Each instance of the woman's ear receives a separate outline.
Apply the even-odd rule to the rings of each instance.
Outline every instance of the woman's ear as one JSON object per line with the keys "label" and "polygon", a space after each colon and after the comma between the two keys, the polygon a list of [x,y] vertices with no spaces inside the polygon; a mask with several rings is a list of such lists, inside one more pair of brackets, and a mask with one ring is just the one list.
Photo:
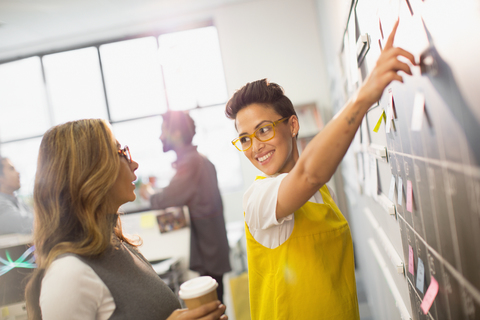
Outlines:
{"label": "woman's ear", "polygon": [[291,131],[292,137],[294,137],[298,134],[299,128],[299,124],[298,119],[296,115],[292,115],[289,121],[290,125],[290,129]]}

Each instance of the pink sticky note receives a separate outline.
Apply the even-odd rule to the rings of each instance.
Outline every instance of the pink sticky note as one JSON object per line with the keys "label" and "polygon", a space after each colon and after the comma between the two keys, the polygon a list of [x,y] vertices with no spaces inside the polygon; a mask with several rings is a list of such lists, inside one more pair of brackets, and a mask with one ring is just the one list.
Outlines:
{"label": "pink sticky note", "polygon": [[409,261],[408,270],[413,276],[414,274],[414,264],[413,253],[413,249],[410,244],[409,247]]}
{"label": "pink sticky note", "polygon": [[424,314],[427,314],[438,292],[439,287],[438,283],[432,275],[431,280],[431,282],[426,292],[423,300],[420,306]]}
{"label": "pink sticky note", "polygon": [[407,180],[407,204],[406,202],[407,210],[410,212],[412,212],[412,200],[413,196],[412,183],[410,180]]}

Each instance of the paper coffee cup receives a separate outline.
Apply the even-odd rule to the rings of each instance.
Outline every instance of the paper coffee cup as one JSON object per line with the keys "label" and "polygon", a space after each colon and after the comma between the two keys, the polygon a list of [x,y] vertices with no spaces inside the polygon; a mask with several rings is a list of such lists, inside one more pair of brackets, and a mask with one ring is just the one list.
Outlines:
{"label": "paper coffee cup", "polygon": [[218,300],[216,288],[219,286],[216,280],[209,276],[202,276],[187,281],[183,283],[180,287],[179,293],[179,297],[184,301],[188,309],[194,309],[204,304],[214,301]]}

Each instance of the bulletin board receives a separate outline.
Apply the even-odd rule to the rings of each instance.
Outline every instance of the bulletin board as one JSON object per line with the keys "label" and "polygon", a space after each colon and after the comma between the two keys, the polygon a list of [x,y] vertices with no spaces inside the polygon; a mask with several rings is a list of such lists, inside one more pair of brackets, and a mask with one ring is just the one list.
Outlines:
{"label": "bulletin board", "polygon": [[401,19],[394,44],[413,53],[420,66],[412,66],[413,76],[403,76],[404,83],[394,82],[385,91],[379,102],[370,108],[349,151],[349,156],[344,162],[344,181],[362,197],[371,198],[385,209],[383,214],[391,216],[396,222],[401,235],[404,279],[407,285],[410,307],[401,316],[416,319],[480,319],[480,34],[480,11],[478,2],[469,1],[389,0],[371,1],[353,1],[340,56],[343,69],[344,93],[348,97],[355,93],[372,70],[397,17]]}

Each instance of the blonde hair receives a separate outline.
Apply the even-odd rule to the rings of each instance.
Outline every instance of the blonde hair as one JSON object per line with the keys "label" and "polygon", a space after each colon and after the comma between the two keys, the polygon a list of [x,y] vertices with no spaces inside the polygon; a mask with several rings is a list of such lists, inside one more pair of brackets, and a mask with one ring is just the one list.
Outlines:
{"label": "blonde hair", "polygon": [[40,145],[34,189],[34,211],[35,215],[34,232],[34,240],[37,268],[26,286],[26,297],[29,319],[41,319],[39,300],[41,281],[45,271],[55,258],[64,253],[71,253],[88,257],[97,256],[104,252],[111,242],[113,233],[119,238],[133,245],[122,233],[119,217],[112,206],[107,195],[114,183],[119,172],[120,162],[117,144],[108,122],[101,119],[86,119],[66,123],[53,127],[46,132]]}

